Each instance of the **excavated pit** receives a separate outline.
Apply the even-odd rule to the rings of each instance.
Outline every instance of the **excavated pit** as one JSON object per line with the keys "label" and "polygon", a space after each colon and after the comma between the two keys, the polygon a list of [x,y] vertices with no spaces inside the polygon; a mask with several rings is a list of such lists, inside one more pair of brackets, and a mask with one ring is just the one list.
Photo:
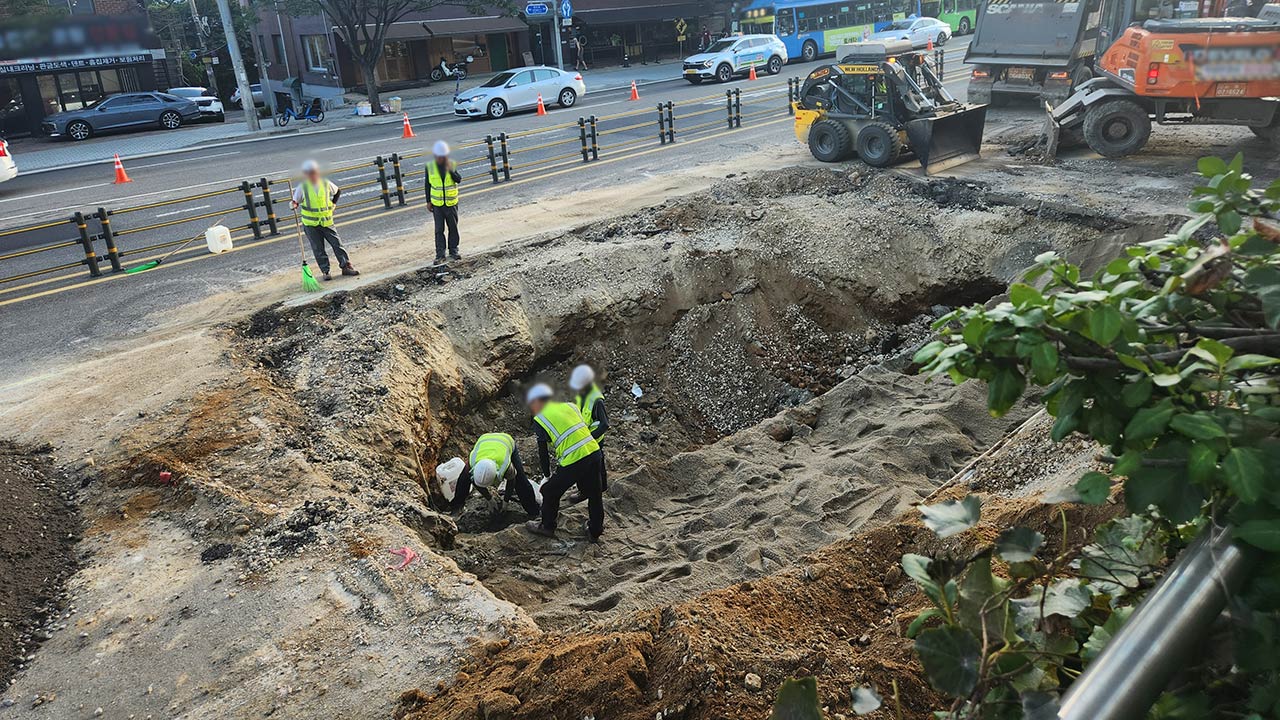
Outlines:
{"label": "excavated pit", "polygon": [[[769,573],[871,521],[887,519],[927,494],[977,450],[995,440],[1018,418],[989,419],[980,388],[931,385],[905,372],[905,356],[929,334],[929,322],[952,307],[993,297],[1044,249],[1089,252],[1147,232],[1113,219],[997,199],[978,186],[943,181],[920,186],[883,174],[794,168],[722,186],[639,214],[520,242],[449,270],[428,269],[298,308],[271,308],[240,329],[241,345],[303,409],[298,435],[312,439],[310,460],[326,460],[333,488],[393,515],[503,598],[526,608],[545,628],[602,619]],[[598,368],[615,428],[606,443],[610,477],[605,545],[582,543],[583,507],[566,508],[560,539],[548,541],[525,535],[516,508],[498,509],[477,494],[458,517],[447,518],[431,477],[436,464],[466,451],[477,434],[497,430],[512,433],[530,470],[538,464],[530,421],[520,401],[524,387],[540,379],[561,388],[578,361]],[[320,501],[327,514],[352,512],[339,500]],[[284,529],[285,542],[308,543]]]}

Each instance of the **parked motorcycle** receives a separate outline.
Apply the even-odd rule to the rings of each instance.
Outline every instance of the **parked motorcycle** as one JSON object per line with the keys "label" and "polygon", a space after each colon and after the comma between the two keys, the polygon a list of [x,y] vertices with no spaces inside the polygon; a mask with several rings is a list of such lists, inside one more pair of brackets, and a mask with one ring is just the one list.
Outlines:
{"label": "parked motorcycle", "polygon": [[474,60],[474,56],[468,55],[465,60],[449,63],[442,57],[440,63],[431,70],[430,77],[433,82],[440,82],[446,79],[454,79],[457,81],[465,80],[467,76],[467,66]]}

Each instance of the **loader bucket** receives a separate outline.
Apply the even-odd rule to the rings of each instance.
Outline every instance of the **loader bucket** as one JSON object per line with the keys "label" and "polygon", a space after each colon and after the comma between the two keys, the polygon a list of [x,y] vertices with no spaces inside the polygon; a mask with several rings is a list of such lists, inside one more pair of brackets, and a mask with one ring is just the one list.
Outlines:
{"label": "loader bucket", "polygon": [[983,136],[987,106],[981,105],[932,118],[924,118],[908,121],[905,126],[909,144],[928,175],[978,158]]}

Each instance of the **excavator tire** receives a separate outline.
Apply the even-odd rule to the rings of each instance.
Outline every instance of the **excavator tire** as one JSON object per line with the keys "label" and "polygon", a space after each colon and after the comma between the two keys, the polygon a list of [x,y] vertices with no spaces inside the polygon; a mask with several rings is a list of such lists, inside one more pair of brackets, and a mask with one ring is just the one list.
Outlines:
{"label": "excavator tire", "polygon": [[808,145],[814,157],[823,162],[838,162],[848,157],[852,150],[852,140],[848,129],[844,124],[830,120],[820,120],[811,127],[808,138]]}
{"label": "excavator tire", "polygon": [[874,122],[866,125],[860,130],[857,139],[857,151],[859,156],[865,163],[874,167],[886,167],[896,162],[903,148],[898,131],[887,123]]}
{"label": "excavator tire", "polygon": [[1280,148],[1280,111],[1277,111],[1276,116],[1270,124],[1266,126],[1251,126],[1250,128],[1257,137],[1269,142],[1275,147]]}
{"label": "excavator tire", "polygon": [[1133,154],[1141,150],[1149,139],[1152,127],[1151,121],[1146,110],[1138,104],[1130,100],[1116,99],[1102,102],[1086,109],[1083,124],[1084,139],[1091,149],[1105,157],[1118,158]]}

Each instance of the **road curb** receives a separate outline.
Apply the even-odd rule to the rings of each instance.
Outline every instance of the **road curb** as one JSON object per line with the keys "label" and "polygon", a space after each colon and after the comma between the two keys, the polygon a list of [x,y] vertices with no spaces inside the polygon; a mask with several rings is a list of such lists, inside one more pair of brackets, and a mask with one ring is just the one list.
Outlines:
{"label": "road curb", "polygon": [[[290,136],[315,135],[341,131],[355,126],[354,124],[313,130],[267,130],[261,135],[242,137],[202,144],[123,156],[122,160],[139,160],[210,149],[214,149],[258,142]],[[65,164],[29,170],[22,170],[19,164],[20,175],[27,176],[43,174],[63,170],[113,164],[114,158],[104,159]],[[452,111],[409,114],[410,121],[442,117],[455,117]],[[683,78],[677,77],[668,79],[636,82],[639,87],[672,82]],[[625,85],[598,90],[595,94],[629,90],[630,82]],[[384,125],[401,124],[402,118],[373,121],[372,125]]]}

